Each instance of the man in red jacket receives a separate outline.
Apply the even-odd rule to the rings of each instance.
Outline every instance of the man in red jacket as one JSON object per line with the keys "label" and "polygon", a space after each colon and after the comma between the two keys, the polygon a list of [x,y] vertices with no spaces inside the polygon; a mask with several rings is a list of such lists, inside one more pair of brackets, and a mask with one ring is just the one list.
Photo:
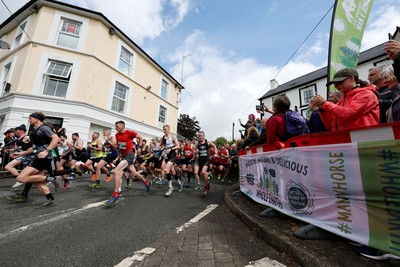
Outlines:
{"label": "man in red jacket", "polygon": [[361,88],[358,84],[359,73],[354,69],[350,68],[344,68],[336,73],[331,81],[327,83],[327,86],[334,84],[336,89],[342,93],[338,103],[336,104],[326,101],[323,97],[318,95],[314,96],[312,100],[319,108],[319,114],[327,129],[334,131],[375,125],[379,125],[379,104],[377,95],[375,93],[376,91],[373,85]]}

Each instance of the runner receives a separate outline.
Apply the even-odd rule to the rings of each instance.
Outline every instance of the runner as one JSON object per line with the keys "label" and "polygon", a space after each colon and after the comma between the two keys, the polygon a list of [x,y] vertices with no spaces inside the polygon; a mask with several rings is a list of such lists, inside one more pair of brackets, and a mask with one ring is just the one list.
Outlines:
{"label": "runner", "polygon": [[56,148],[59,141],[59,138],[55,132],[48,126],[43,124],[45,116],[42,112],[34,112],[29,117],[29,123],[34,127],[34,131],[31,133],[30,137],[34,146],[33,152],[36,154],[31,166],[26,166],[17,177],[17,181],[26,184],[24,191],[20,194],[7,197],[8,200],[18,202],[25,202],[30,188],[33,183],[46,198],[48,200],[42,205],[43,207],[56,205],[55,199],[51,193],[49,188],[45,183],[54,181],[55,177],[51,176],[47,176],[43,173],[45,169],[50,175],[53,175],[55,168],[53,160],[53,154],[51,153],[52,149]]}
{"label": "runner", "polygon": [[201,130],[198,135],[199,138],[197,147],[199,158],[199,168],[204,184],[204,188],[202,194],[202,195],[206,195],[209,190],[210,192],[210,184],[208,178],[208,169],[210,165],[210,149],[212,148],[216,151],[217,149],[215,145],[211,142],[207,141],[205,138],[205,133]]}
{"label": "runner", "polygon": [[[31,164],[34,158],[33,150],[29,148],[32,148],[32,144],[28,135],[26,135],[26,125],[21,125],[14,129],[16,138],[15,143],[13,152],[10,152],[10,159],[14,159],[5,166],[5,170],[9,172],[16,177],[17,177],[19,173],[16,167],[21,165],[26,166]],[[11,188],[15,188],[23,184],[17,181]]]}
{"label": "runner", "polygon": [[176,156],[176,151],[180,147],[176,136],[171,134],[169,125],[164,125],[163,128],[164,135],[161,139],[162,148],[164,151],[164,158],[163,169],[168,182],[169,189],[165,194],[167,197],[171,195],[173,190],[171,173],[178,182],[179,192],[182,192],[182,182],[176,174],[175,170],[173,166],[175,162]]}
{"label": "runner", "polygon": [[112,205],[117,203],[119,199],[119,195],[121,190],[122,180],[122,175],[125,168],[126,168],[131,172],[132,176],[136,177],[145,184],[147,192],[151,191],[150,190],[150,184],[142,175],[137,172],[133,164],[134,160],[133,145],[133,140],[135,137],[138,141],[138,145],[140,146],[143,138],[134,131],[129,130],[125,129],[125,125],[124,121],[117,121],[115,124],[115,128],[117,132],[115,137],[120,151],[121,160],[114,170],[114,192],[110,199],[107,200],[105,204],[108,205]]}
{"label": "runner", "polygon": [[106,141],[103,145],[105,151],[104,152],[103,156],[104,156],[98,163],[96,167],[96,171],[95,176],[96,183],[90,184],[89,187],[92,188],[100,188],[100,182],[101,170],[102,170],[106,173],[106,177],[105,182],[107,183],[111,181],[111,175],[109,171],[105,166],[108,164],[110,164],[118,158],[119,154],[119,152],[117,148],[118,146],[116,139],[116,137],[111,135],[111,131],[109,130],[103,130],[103,136]]}
{"label": "runner", "polygon": [[96,179],[96,174],[93,165],[94,163],[98,163],[103,157],[104,156],[103,151],[103,146],[99,138],[100,134],[97,132],[93,132],[92,137],[92,139],[88,146],[90,153],[90,157],[85,163],[86,168],[92,173],[92,175],[90,179],[90,181],[95,181]]}

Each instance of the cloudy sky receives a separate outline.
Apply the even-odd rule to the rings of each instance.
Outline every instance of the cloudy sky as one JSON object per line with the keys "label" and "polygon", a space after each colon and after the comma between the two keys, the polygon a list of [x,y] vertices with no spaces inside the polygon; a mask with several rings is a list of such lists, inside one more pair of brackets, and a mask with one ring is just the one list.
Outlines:
{"label": "cloudy sky", "polygon": [[[111,1],[97,0],[64,0],[64,2],[101,12],[185,86],[181,97],[180,112],[196,118],[210,140],[224,135],[229,141],[232,136],[232,123],[235,122],[235,138],[239,138],[238,129],[238,118],[245,122],[249,113],[254,113],[258,98],[269,90],[269,81],[274,78],[281,84],[287,81],[325,66],[327,61],[330,24],[334,0],[312,0],[308,1],[288,0],[252,0],[248,1],[230,0],[115,0]],[[362,51],[386,41],[388,32],[393,32],[400,23],[400,0],[376,0],[373,6],[364,36],[362,47]],[[0,21],[4,21],[10,15],[3,2],[14,12],[28,1],[24,0],[3,0],[0,4]],[[310,38],[304,41],[311,32]]]}

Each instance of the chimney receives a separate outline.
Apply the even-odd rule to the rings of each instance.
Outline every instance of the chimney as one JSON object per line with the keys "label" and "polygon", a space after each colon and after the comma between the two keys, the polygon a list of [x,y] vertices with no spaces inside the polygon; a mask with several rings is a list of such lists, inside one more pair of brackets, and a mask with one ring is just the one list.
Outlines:
{"label": "chimney", "polygon": [[276,89],[279,85],[277,81],[275,79],[271,79],[273,80],[270,80],[270,90]]}

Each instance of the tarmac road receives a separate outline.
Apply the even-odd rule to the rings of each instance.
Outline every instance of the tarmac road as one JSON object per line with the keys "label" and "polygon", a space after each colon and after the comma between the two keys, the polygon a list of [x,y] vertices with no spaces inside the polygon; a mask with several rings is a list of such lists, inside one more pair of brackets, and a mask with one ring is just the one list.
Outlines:
{"label": "tarmac road", "polygon": [[[226,261],[232,264],[227,266],[242,266],[250,261],[257,260],[268,255],[277,257],[277,259],[286,260],[287,264],[295,266],[289,258],[273,249],[268,249],[266,254],[264,241],[254,236],[252,231],[230,212],[223,202],[226,185],[216,182],[212,184],[210,194],[201,198],[201,193],[190,188],[179,194],[176,186],[172,195],[168,198],[164,196],[167,186],[154,186],[148,194],[142,183],[134,183],[132,189],[123,190],[123,198],[114,208],[105,208],[103,202],[111,195],[113,183],[103,183],[101,189],[89,189],[88,176],[77,179],[66,192],[61,190],[54,193],[58,205],[54,207],[37,208],[45,199],[36,189],[32,189],[27,203],[10,203],[5,197],[13,191],[9,188],[14,184],[14,179],[0,179],[0,258],[1,266],[114,266],[133,256],[135,252],[155,244],[161,244],[177,233],[176,229],[194,218],[212,204],[218,205],[215,210],[190,228],[197,227],[203,223],[206,230],[202,230],[197,237],[192,235],[186,242],[197,243],[197,251],[195,255],[196,263],[207,262],[210,267]],[[226,233],[231,241],[222,246],[237,253],[224,254],[227,258],[215,253],[212,259],[203,259],[207,253],[200,252],[204,249],[204,240],[214,242],[212,233],[218,236],[224,232],[225,226],[231,225],[230,230],[235,220],[233,231]],[[170,266],[186,266],[180,248],[175,255],[182,256]],[[251,250],[247,245],[244,251],[233,248],[242,247],[242,238],[252,242]],[[170,255],[163,255],[158,263],[161,267],[170,260]],[[159,246],[151,258],[168,251]],[[209,227],[218,229],[208,235],[206,234]],[[184,227],[182,232],[186,234],[189,228]],[[233,233],[237,233],[239,239],[232,237]],[[13,192],[22,191],[21,187]],[[212,219],[211,215],[219,219]],[[220,219],[225,217],[228,221]]]}

